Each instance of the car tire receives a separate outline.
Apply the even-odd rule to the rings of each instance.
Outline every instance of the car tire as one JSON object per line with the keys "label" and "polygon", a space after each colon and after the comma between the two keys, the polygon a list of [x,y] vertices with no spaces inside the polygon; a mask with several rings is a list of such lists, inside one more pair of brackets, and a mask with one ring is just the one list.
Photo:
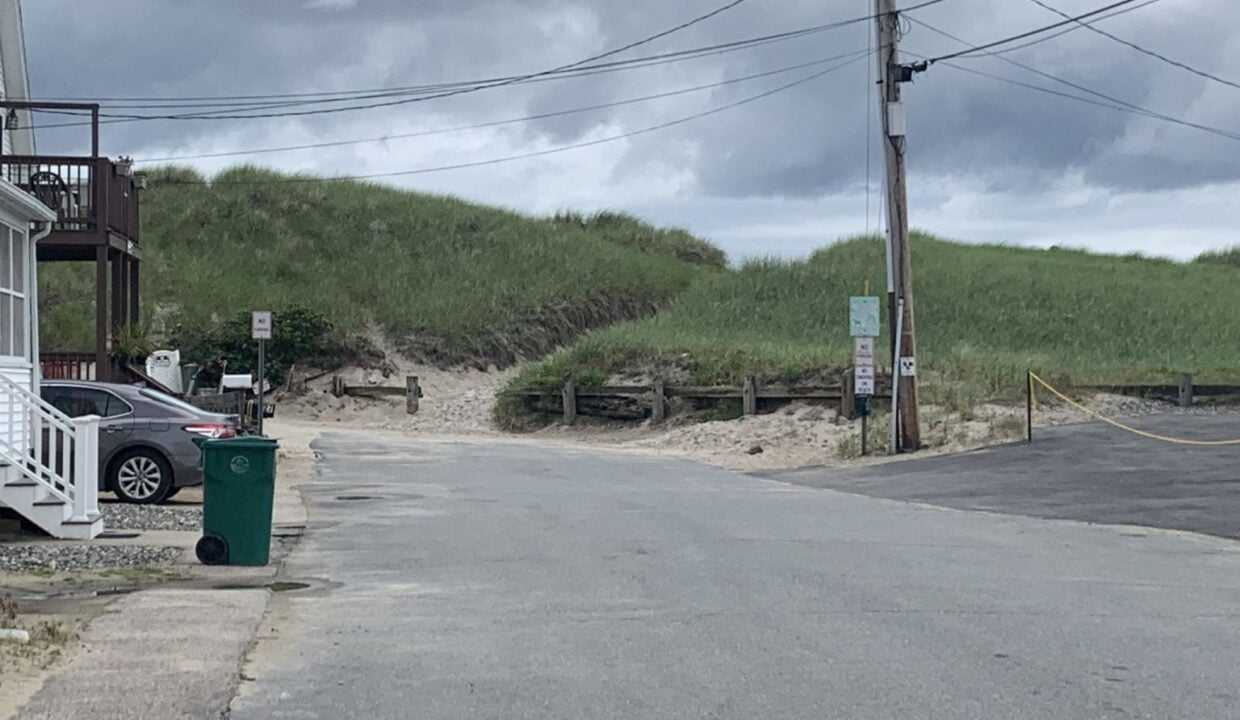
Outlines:
{"label": "car tire", "polygon": [[134,448],[121,453],[112,464],[112,468],[108,479],[108,486],[122,502],[134,504],[154,504],[164,501],[172,489],[173,476],[171,466],[161,454],[149,448]]}
{"label": "car tire", "polygon": [[169,488],[169,490],[165,495],[163,499],[164,501],[168,500],[172,498],[178,494],[182,488],[174,486],[174,487]]}

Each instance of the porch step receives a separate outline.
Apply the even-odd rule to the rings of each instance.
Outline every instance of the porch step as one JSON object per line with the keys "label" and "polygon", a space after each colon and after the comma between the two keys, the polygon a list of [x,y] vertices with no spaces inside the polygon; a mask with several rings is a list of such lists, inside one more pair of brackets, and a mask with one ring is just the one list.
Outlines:
{"label": "porch step", "polygon": [[92,539],[103,531],[103,517],[97,513],[86,519],[75,520],[71,518],[71,507],[63,499],[53,496],[46,496],[44,488],[34,481],[20,474],[19,469],[11,466],[0,470],[0,480],[11,478],[8,482],[0,483],[0,501],[13,513],[25,519],[34,527],[55,537],[70,539]]}
{"label": "porch step", "polygon": [[92,539],[99,535],[103,530],[103,519],[101,515],[96,515],[93,519],[87,520],[68,520],[61,522],[61,528],[60,537],[71,539]]}

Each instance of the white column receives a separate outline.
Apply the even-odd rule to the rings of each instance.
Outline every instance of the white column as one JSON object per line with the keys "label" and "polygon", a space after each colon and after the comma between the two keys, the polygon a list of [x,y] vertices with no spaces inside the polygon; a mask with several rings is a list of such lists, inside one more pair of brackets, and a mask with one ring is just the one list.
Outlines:
{"label": "white column", "polygon": [[98,432],[100,416],[90,415],[72,420],[75,430],[75,440],[73,448],[73,521],[88,521],[94,518],[98,512],[97,498],[99,477],[98,466]]}

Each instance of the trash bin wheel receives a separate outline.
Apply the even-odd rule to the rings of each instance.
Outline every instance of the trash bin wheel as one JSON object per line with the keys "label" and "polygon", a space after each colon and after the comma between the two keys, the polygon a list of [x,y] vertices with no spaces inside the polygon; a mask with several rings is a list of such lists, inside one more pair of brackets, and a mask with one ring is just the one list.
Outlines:
{"label": "trash bin wheel", "polygon": [[206,534],[198,540],[195,547],[196,556],[200,562],[206,565],[221,565],[228,562],[228,547],[227,542],[223,537],[213,534]]}

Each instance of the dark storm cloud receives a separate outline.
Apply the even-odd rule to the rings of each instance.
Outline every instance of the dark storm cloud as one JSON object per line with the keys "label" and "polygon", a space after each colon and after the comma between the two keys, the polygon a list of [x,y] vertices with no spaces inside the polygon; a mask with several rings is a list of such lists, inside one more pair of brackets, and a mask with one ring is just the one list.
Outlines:
{"label": "dark storm cloud", "polygon": [[[481,0],[218,0],[211,2],[132,0],[26,0],[25,11],[32,89],[37,96],[213,95],[311,91],[393,86],[538,71],[603,51],[708,10],[720,0]],[[912,172],[967,175],[1001,191],[1046,184],[1070,170],[1103,187],[1144,190],[1238,179],[1240,143],[1161,126],[1154,120],[1072,102],[958,72],[940,64],[907,88]],[[643,166],[686,163],[702,193],[718,196],[811,196],[854,188],[866,176],[866,116],[876,100],[866,81],[867,63],[858,63],[812,83],[698,122],[635,139],[613,173],[638,177]],[[262,121],[116,124],[106,129],[106,150],[137,155],[150,147],[251,146],[255,140],[294,129],[322,139],[382,134],[386,127],[434,115],[449,124],[546,112],[718,81],[867,47],[870,28],[858,25],[830,33],[651,70],[484,92],[435,103],[270,123]],[[1234,116],[1240,90],[1213,85],[1081,30],[1012,56],[1053,73],[1162,112],[1240,131]],[[1240,9],[1222,0],[1162,3],[1106,22],[1111,31],[1206,68],[1227,71],[1238,59],[1227,52],[1240,36]],[[650,104],[542,121],[502,132],[530,143],[571,144],[605,127],[632,129],[731,102],[799,77],[793,74]],[[868,13],[870,0],[824,3],[819,0],[756,0],[641,52],[655,52],[796,28]],[[950,0],[916,15],[977,43],[1056,20],[1024,0]],[[990,57],[957,61],[969,67],[1074,93]],[[930,55],[960,48],[919,26],[910,27],[904,47]],[[66,148],[71,136],[64,132],[39,136],[45,150]],[[1102,4],[1092,0],[1056,0],[1068,12],[1081,12]],[[871,167],[877,175],[882,160],[874,154]]]}

